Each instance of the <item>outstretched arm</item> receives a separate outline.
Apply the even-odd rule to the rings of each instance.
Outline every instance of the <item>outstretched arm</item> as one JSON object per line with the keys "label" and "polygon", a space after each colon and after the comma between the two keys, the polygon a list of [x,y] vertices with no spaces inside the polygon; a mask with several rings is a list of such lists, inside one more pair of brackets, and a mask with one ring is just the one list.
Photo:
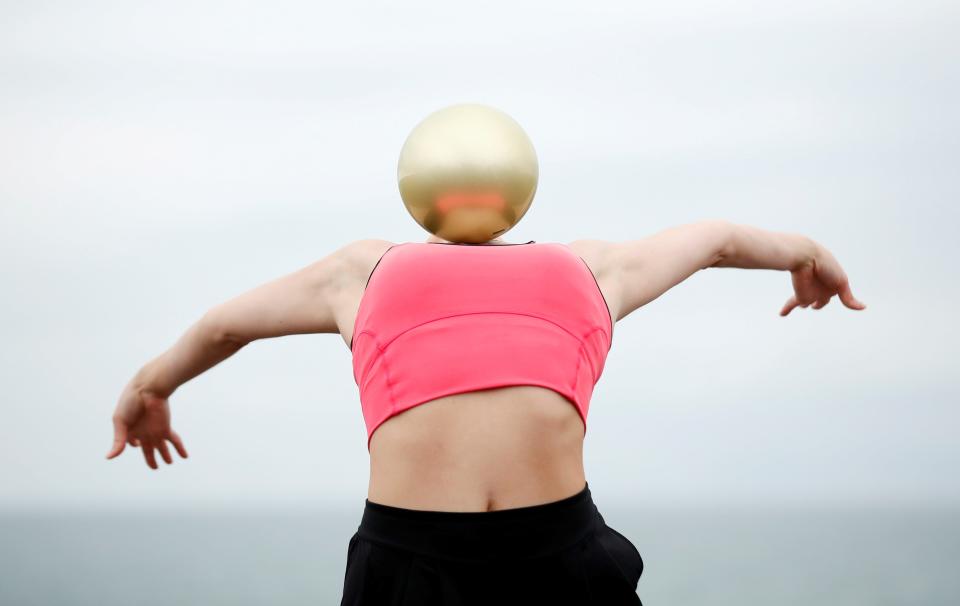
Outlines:
{"label": "outstretched arm", "polygon": [[798,234],[770,231],[722,220],[710,219],[672,227],[642,239],[614,243],[609,251],[608,264],[616,275],[620,294],[620,318],[655,299],[699,270],[714,267],[732,267],[748,269],[771,269],[791,271],[795,293],[781,309],[781,315],[786,315],[796,306],[820,308],[827,304],[833,295],[838,294],[846,306],[855,309],[864,309],[865,305],[853,297],[847,277],[829,251],[809,238]]}
{"label": "outstretched arm", "polygon": [[117,457],[128,444],[141,447],[148,466],[157,469],[153,450],[158,450],[167,464],[173,463],[166,441],[171,442],[182,458],[188,457],[182,441],[170,426],[169,398],[179,386],[223,361],[254,340],[293,334],[337,332],[338,328],[334,316],[332,298],[343,278],[343,269],[350,244],[302,269],[269,282],[210,309],[182,335],[172,347],[140,369],[124,388],[113,416],[114,441],[106,459]]}
{"label": "outstretched arm", "polygon": [[798,234],[769,231],[747,225],[731,224],[725,253],[715,267],[733,267],[749,269],[772,269],[790,271],[795,292],[782,307],[780,315],[785,316],[797,306],[805,308],[812,304],[814,309],[823,308],[835,294],[846,307],[856,310],[863,310],[867,306],[854,297],[846,274],[832,254],[826,248],[809,238]]}

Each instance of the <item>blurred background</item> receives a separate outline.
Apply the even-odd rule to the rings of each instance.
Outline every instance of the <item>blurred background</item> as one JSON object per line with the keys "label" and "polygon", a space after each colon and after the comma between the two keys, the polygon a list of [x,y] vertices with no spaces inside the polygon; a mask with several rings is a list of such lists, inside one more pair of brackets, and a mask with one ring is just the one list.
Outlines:
{"label": "blurred background", "polygon": [[151,471],[137,448],[107,462],[112,412],[125,382],[214,305],[317,260],[355,239],[426,240],[401,203],[395,178],[399,148],[414,125],[434,110],[459,102],[487,103],[510,114],[527,131],[539,154],[540,183],[531,209],[505,241],[635,240],[674,225],[711,217],[810,236],[834,252],[867,310],[855,313],[834,299],[826,308],[777,315],[792,291],[788,272],[722,268],[701,272],[619,322],[605,371],[594,392],[584,458],[589,486],[606,520],[636,544],[647,564],[637,592],[646,604],[954,604],[959,591],[960,507],[958,421],[957,224],[960,83],[957,3],[945,1],[491,2],[480,3],[6,2],[0,4],[0,411],[0,601],[4,604],[339,604],[349,539],[359,523],[368,483],[366,436],[349,350],[338,335],[303,335],[257,342],[180,388],[171,399],[173,422],[191,456]]}

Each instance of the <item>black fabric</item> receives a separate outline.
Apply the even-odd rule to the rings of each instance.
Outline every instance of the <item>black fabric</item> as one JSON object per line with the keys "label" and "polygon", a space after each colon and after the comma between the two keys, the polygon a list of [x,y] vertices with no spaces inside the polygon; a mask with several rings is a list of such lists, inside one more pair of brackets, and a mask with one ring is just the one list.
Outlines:
{"label": "black fabric", "polygon": [[358,530],[349,542],[341,606],[503,606],[543,604],[578,606],[641,606],[636,591],[644,563],[636,547],[623,535],[607,525],[592,499],[588,483],[582,491],[570,497],[541,505],[486,512],[439,512],[398,508],[366,501]]}

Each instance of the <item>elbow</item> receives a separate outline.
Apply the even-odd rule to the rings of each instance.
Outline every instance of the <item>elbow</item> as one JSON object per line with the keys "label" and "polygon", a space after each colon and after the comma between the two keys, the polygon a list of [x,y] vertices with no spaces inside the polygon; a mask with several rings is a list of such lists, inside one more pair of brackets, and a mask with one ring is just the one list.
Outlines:
{"label": "elbow", "polygon": [[199,328],[207,341],[216,344],[232,344],[243,346],[247,344],[246,341],[233,334],[229,330],[218,311],[216,307],[209,310],[202,318],[199,323]]}
{"label": "elbow", "polygon": [[704,241],[707,245],[707,260],[703,267],[705,269],[711,267],[724,267],[734,255],[734,238],[736,227],[734,223],[723,219],[708,219],[698,222],[704,232]]}

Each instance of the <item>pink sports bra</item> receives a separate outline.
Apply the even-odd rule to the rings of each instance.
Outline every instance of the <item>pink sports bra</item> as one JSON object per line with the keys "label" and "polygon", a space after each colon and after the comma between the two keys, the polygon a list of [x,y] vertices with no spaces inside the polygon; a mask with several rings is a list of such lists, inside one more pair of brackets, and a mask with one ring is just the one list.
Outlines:
{"label": "pink sports bra", "polygon": [[390,246],[371,272],[358,309],[351,345],[353,373],[359,391],[369,444],[375,430],[390,417],[420,404],[446,395],[514,385],[532,385],[550,388],[568,399],[577,409],[585,427],[592,391],[602,372],[612,341],[613,319],[599,286],[587,263],[564,244],[527,242],[522,244],[480,244],[408,242]]}

